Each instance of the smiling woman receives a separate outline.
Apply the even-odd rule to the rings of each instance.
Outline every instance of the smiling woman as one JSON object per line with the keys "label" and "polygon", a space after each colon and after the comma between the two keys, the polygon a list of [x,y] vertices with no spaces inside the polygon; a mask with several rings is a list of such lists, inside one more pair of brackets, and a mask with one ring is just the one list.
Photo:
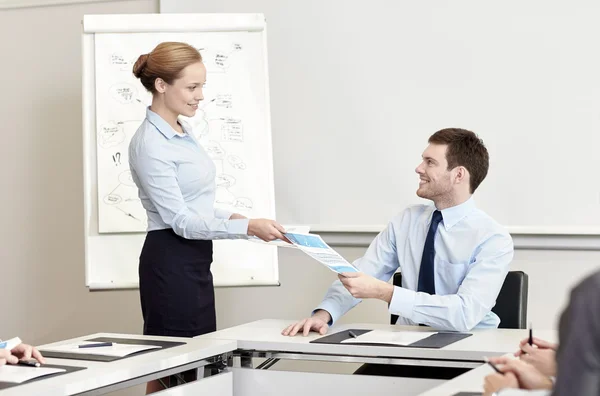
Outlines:
{"label": "smiling woman", "polygon": [[[245,239],[249,236],[256,236],[266,241],[283,238],[281,225],[272,220],[252,219],[214,207],[216,191],[216,167],[212,160],[184,121],[179,116],[193,117],[204,97],[203,90],[207,73],[200,54],[193,46],[180,42],[162,42],[148,54],[140,55],[133,67],[133,73],[152,95],[152,105],[146,109],[146,118],[130,141],[129,156],[131,175],[139,191],[139,196],[148,218],[148,231],[139,259],[139,288],[145,335],[192,337],[217,330],[213,281],[211,270],[213,250],[212,239]],[[147,385],[147,393],[162,389],[160,383],[153,381]]]}
{"label": "smiling woman", "polygon": [[165,42],[160,44],[149,54],[141,55],[134,65],[133,70],[134,75],[139,78],[143,86],[154,95],[160,94],[164,101],[153,101],[153,108],[174,128],[176,132],[183,133],[181,127],[177,121],[179,115],[193,117],[198,107],[198,103],[204,99],[202,89],[206,81],[206,70],[199,52],[188,44],[173,42]]}

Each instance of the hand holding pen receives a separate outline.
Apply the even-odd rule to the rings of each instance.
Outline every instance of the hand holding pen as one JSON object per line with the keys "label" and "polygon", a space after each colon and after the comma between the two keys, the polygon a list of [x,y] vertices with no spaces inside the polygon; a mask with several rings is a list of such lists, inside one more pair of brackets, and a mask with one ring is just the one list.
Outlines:
{"label": "hand holding pen", "polygon": [[514,354],[519,357],[523,354],[533,349],[550,349],[556,351],[558,348],[558,344],[549,342],[535,337],[533,336],[531,345],[528,338],[524,339],[520,341],[520,346],[519,344],[520,350]]}
{"label": "hand holding pen", "polygon": [[503,373],[488,357],[484,357],[484,360],[495,372],[499,374],[503,374]]}
{"label": "hand holding pen", "polygon": [[40,367],[41,365],[41,363],[35,359],[31,358],[32,359],[20,359],[17,364],[19,365],[31,367]]}
{"label": "hand holding pen", "polygon": [[556,366],[556,352],[558,345],[538,338],[532,337],[532,345],[530,345],[529,338],[523,339],[520,343],[520,350],[515,355],[521,360],[530,364],[547,376],[556,376],[557,369]]}
{"label": "hand holding pen", "polygon": [[29,360],[34,359],[41,364],[45,363],[45,360],[39,351],[35,348],[30,345],[21,343],[11,348],[13,349],[0,348],[0,365],[9,364],[19,364],[19,360]]}
{"label": "hand holding pen", "polygon": [[[484,387],[489,393],[498,391],[501,387],[495,387],[490,383],[505,380],[509,380],[514,383],[510,387],[525,389],[551,389],[553,385],[552,380],[546,375],[541,372],[531,365],[519,359],[509,356],[500,356],[489,359],[488,364],[493,367],[496,373],[491,374],[486,377]],[[514,384],[515,378],[518,383]]]}

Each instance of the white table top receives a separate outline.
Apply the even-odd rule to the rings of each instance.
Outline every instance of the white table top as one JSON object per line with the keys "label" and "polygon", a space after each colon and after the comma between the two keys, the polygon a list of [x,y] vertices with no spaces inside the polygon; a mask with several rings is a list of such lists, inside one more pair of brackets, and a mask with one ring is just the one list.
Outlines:
{"label": "white table top", "polygon": [[[460,392],[474,392],[483,393],[483,389],[485,378],[488,374],[493,374],[494,370],[486,363],[481,366],[471,370],[459,376],[440,385],[421,394],[418,396],[452,396]],[[501,392],[501,395],[511,396],[548,396],[550,391],[544,390],[538,390],[534,391],[528,390],[506,389]]]}
{"label": "white table top", "polygon": [[0,395],[7,396],[30,394],[35,395],[71,395],[115,384],[138,377],[158,372],[183,365],[228,352],[236,349],[236,342],[224,340],[150,336],[104,333],[98,333],[40,346],[39,348],[75,343],[84,340],[99,337],[121,338],[186,342],[185,345],[154,351],[140,355],[108,362],[102,362],[67,359],[47,358],[45,363],[57,365],[87,367],[87,369],[8,388],[0,391]]}
{"label": "white table top", "polygon": [[[281,331],[296,320],[283,320],[265,319],[203,335],[196,338],[203,339],[213,339],[234,340],[238,342],[238,348],[242,349],[266,351],[281,351],[295,353],[329,354],[355,356],[426,359],[439,359],[461,361],[483,361],[484,356],[495,356],[514,352],[518,349],[519,341],[528,336],[528,330],[498,329],[474,330],[470,332],[474,335],[439,349],[427,348],[393,347],[369,346],[342,344],[338,345],[330,344],[314,344],[308,343],[322,336],[314,332],[306,337],[299,335],[292,337],[281,335]],[[435,331],[427,327],[419,326],[407,326],[372,324],[347,324],[333,326],[327,334],[331,334],[349,329],[384,329],[395,330],[404,329],[408,331]],[[557,335],[553,330],[546,331],[534,331],[535,336],[555,342]]]}
{"label": "white table top", "polygon": [[419,396],[450,396],[460,392],[483,392],[484,377],[495,372],[489,365],[484,364],[481,366],[471,370],[428,391]]}

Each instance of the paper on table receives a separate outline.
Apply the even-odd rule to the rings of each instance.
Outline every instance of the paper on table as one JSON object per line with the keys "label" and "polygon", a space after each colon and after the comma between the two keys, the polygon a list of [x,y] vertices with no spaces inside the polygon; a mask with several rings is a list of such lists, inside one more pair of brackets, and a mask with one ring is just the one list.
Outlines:
{"label": "paper on table", "polygon": [[111,346],[96,347],[88,348],[79,348],[78,345],[89,344],[94,344],[98,342],[89,342],[85,341],[75,344],[69,344],[43,348],[43,352],[61,352],[75,354],[110,356],[124,357],[125,356],[142,351],[153,349],[158,349],[162,348],[161,346],[128,344],[115,343]]}
{"label": "paper on table", "polygon": [[[280,239],[277,239],[273,241],[266,242],[255,236],[253,236],[248,239],[252,242],[289,248],[298,248],[294,245]],[[304,234],[308,234],[310,231],[310,226],[282,226],[288,232]]]}
{"label": "paper on table", "polygon": [[422,332],[400,331],[392,331],[374,330],[363,334],[355,338],[350,338],[342,341],[342,343],[358,343],[381,344],[388,344],[406,346],[433,335],[437,334],[437,332]]}
{"label": "paper on table", "polygon": [[65,369],[57,368],[33,367],[9,365],[0,366],[0,382],[20,383],[39,377],[67,371]]}
{"label": "paper on table", "polygon": [[312,234],[290,233],[289,232],[284,234],[291,242],[305,253],[327,267],[334,272],[338,273],[351,272],[361,272],[346,260],[328,245],[324,241],[318,234]]}

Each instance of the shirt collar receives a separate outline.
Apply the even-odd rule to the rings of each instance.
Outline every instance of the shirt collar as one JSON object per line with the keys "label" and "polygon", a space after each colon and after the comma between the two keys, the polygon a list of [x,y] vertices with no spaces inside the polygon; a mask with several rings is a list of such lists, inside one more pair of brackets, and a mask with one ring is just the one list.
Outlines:
{"label": "shirt collar", "polygon": [[[150,111],[150,107],[147,107],[146,112],[146,118],[168,139],[170,139],[179,134],[159,115],[151,110]],[[189,128],[185,123],[178,120],[184,132],[189,136]]]}
{"label": "shirt collar", "polygon": [[471,196],[468,200],[461,204],[441,210],[443,219],[443,223],[446,230],[448,230],[469,214],[472,211],[476,209],[476,206],[473,198]]}

